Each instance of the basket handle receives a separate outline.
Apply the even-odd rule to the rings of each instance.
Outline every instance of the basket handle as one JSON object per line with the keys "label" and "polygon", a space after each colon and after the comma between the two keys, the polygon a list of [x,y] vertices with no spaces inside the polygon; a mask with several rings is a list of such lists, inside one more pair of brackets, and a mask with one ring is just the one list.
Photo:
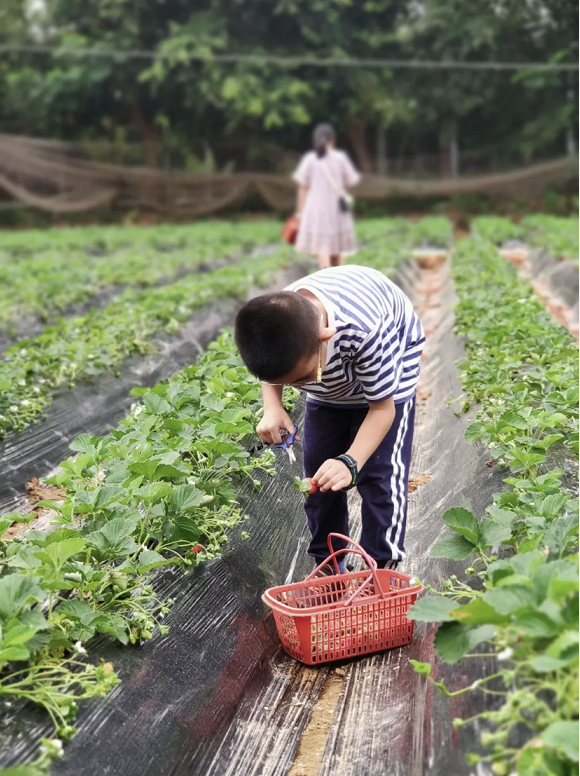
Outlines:
{"label": "basket handle", "polygon": [[[372,578],[376,587],[382,598],[386,597],[378,576],[376,573],[377,569],[376,561],[357,543],[350,538],[339,533],[329,533],[328,538],[328,546],[331,554],[307,577],[305,581],[314,578],[317,573],[326,565],[332,562],[337,573],[339,573],[339,568],[336,560],[336,556],[351,553],[359,555],[363,558],[372,574],[365,581],[351,596],[344,604],[345,607],[351,605],[354,600],[369,584]],[[334,551],[332,545],[333,538],[340,539],[353,546],[355,550],[346,548]]]}

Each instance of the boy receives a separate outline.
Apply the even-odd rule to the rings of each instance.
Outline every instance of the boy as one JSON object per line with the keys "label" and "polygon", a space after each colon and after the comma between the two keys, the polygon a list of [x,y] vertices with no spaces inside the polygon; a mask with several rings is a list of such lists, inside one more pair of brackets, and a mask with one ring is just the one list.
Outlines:
{"label": "boy", "polygon": [[423,329],[408,297],[380,272],[367,267],[350,265],[322,270],[291,284],[282,292],[262,295],[246,303],[236,316],[235,339],[247,369],[261,380],[265,412],[256,430],[265,444],[280,443],[282,430],[294,431],[294,423],[281,405],[283,386],[287,384],[303,389],[308,395],[304,424],[303,445],[304,476],[311,477],[319,489],[304,502],[312,539],[307,552],[320,564],[328,555],[327,536],[331,531],[348,535],[347,490],[356,484],[362,500],[362,545],[380,568],[394,568],[405,556],[404,544],[409,470],[414,422],[415,398],[424,341]]}

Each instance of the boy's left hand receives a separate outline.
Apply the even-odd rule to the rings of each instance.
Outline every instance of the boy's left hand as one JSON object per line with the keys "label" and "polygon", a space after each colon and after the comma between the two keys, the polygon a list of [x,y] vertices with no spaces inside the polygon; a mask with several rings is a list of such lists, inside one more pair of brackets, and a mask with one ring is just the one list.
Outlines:
{"label": "boy's left hand", "polygon": [[350,486],[352,482],[352,474],[348,467],[341,461],[334,459],[327,459],[311,479],[317,485],[319,490],[323,492],[330,490],[335,491],[341,490]]}

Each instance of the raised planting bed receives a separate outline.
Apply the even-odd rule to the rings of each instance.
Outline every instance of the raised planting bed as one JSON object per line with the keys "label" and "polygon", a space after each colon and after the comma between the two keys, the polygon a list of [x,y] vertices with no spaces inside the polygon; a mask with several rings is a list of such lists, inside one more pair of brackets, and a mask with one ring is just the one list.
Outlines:
{"label": "raised planting bed", "polygon": [[464,397],[462,410],[478,411],[475,420],[466,431],[466,441],[484,443],[489,451],[488,466],[500,470],[508,489],[498,493],[482,518],[461,506],[447,510],[442,520],[453,532],[433,546],[431,557],[470,561],[469,567],[433,587],[433,593],[416,603],[413,614],[418,621],[440,622],[434,644],[440,658],[452,664],[472,653],[477,643],[484,642],[497,660],[497,670],[453,691],[435,675],[430,661],[416,661],[414,669],[443,694],[454,699],[475,689],[501,701],[500,708],[458,718],[456,728],[484,723],[481,742],[487,753],[469,755],[470,765],[490,764],[493,774],[573,774],[578,765],[578,510],[577,499],[578,413],[578,353],[568,332],[553,322],[527,283],[517,278],[515,269],[500,257],[494,245],[480,238],[461,241],[455,249],[455,276],[459,298],[456,327],[465,338],[467,357],[461,366]]}
{"label": "raised planting bed", "polygon": [[[56,229],[40,233],[43,238],[42,247],[31,253],[23,254],[24,245],[18,249],[11,240],[12,235],[0,235],[0,256],[4,255],[0,270],[0,284],[4,291],[0,303],[0,329],[7,334],[12,330],[20,335],[36,321],[45,323],[78,306],[118,295],[127,286],[146,287],[165,282],[204,266],[207,261],[247,253],[257,246],[277,241],[279,227],[276,222],[260,222],[249,224],[201,224],[193,226],[175,226],[171,234],[163,227],[127,228],[123,231],[113,230],[116,240],[108,240],[108,229],[103,226],[101,236],[90,230],[83,246],[79,246],[79,234],[71,245],[63,245]],[[39,238],[37,233],[30,236],[30,243],[35,244]]]}
{"label": "raised planting bed", "polygon": [[558,258],[558,252],[550,253],[548,247],[538,247],[526,241],[534,237],[523,227],[529,218],[531,222],[550,223],[553,233],[559,230],[565,235],[576,220],[541,216],[531,216],[523,220],[522,224],[515,224],[507,219],[496,217],[481,217],[473,220],[472,227],[475,235],[496,245],[501,255],[519,267],[522,276],[532,279],[533,288],[556,320],[567,327],[576,337],[578,333],[578,265],[577,260]]}
{"label": "raised planting bed", "polygon": [[570,260],[578,266],[579,248],[579,219],[572,217],[560,217],[545,215],[534,215],[525,217],[522,221],[522,226],[525,232],[526,240],[534,247],[544,248],[557,260]]}

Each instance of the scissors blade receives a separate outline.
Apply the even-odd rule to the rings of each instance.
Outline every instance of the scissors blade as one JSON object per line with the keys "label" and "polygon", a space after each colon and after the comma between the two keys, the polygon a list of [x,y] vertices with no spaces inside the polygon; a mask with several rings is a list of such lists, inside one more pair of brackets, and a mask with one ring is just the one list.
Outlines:
{"label": "scissors blade", "polygon": [[294,453],[293,448],[292,446],[288,446],[287,449],[288,456],[291,463],[295,463],[296,461],[296,457]]}

